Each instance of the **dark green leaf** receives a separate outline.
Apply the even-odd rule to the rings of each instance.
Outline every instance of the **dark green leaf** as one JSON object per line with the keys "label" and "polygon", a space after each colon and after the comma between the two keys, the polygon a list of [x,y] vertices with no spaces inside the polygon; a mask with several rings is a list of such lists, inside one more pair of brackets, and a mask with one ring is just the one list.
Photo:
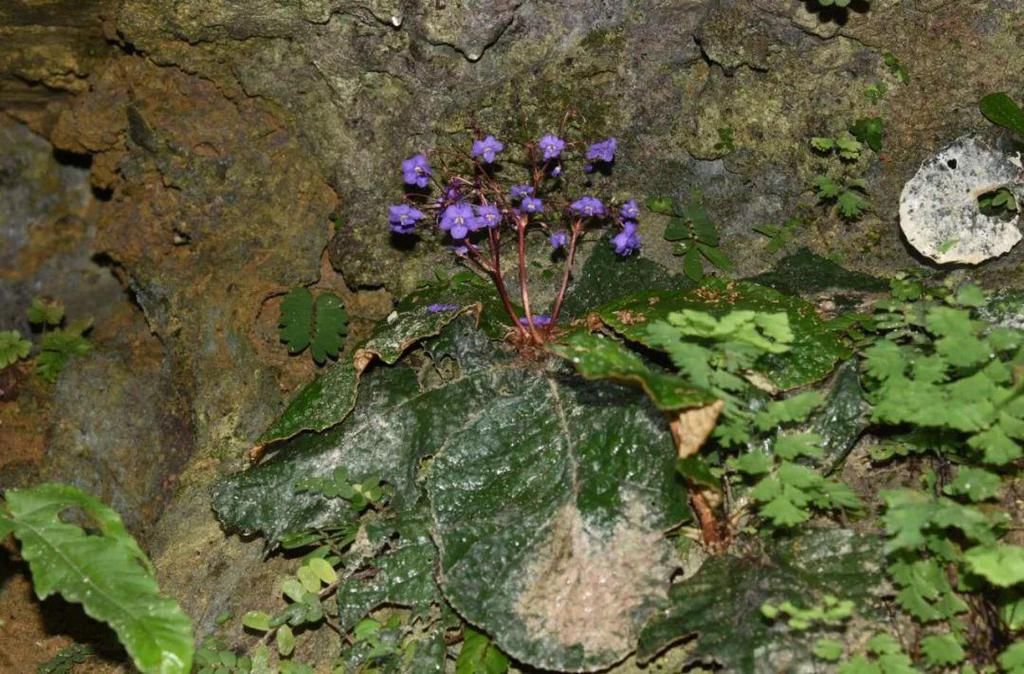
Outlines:
{"label": "dark green leaf", "polygon": [[794,295],[816,293],[826,290],[844,290],[862,292],[880,292],[889,289],[886,281],[862,273],[849,271],[841,267],[832,261],[817,255],[805,247],[781,259],[770,271],[746,280],[771,287],[783,293]]}
{"label": "dark green leaf", "polygon": [[696,282],[700,282],[704,277],[703,267],[699,251],[695,245],[691,245],[687,247],[684,257],[684,273],[690,279]]}
{"label": "dark green leaf", "polygon": [[563,306],[562,316],[569,319],[582,317],[600,306],[630,293],[643,291],[676,290],[692,287],[692,282],[682,276],[672,276],[663,266],[643,257],[632,256],[625,258],[615,254],[613,247],[603,240],[594,249],[570,289]]}
{"label": "dark green leaf", "polygon": [[680,459],[677,463],[677,469],[680,474],[689,481],[698,485],[717,491],[721,491],[721,480],[712,473],[710,468],[706,461],[699,455],[693,455],[684,459]]}
{"label": "dark green leaf", "polygon": [[314,319],[310,352],[314,361],[318,364],[322,364],[329,358],[336,358],[342,346],[344,337],[347,332],[347,313],[340,299],[332,293],[321,293],[316,299],[314,306]]}
{"label": "dark green leaf", "polygon": [[882,147],[882,139],[884,131],[883,126],[883,120],[879,117],[874,117],[870,118],[862,118],[856,121],[850,130],[858,140],[864,143],[877,153],[881,151]]}
{"label": "dark green leaf", "polygon": [[979,108],[983,115],[993,123],[1016,133],[1024,137],[1024,114],[1019,105],[1015,102],[1004,92],[988,94],[979,101]]}
{"label": "dark green leaf", "polygon": [[677,217],[673,217],[668,223],[664,232],[663,238],[668,241],[680,241],[692,239],[694,234],[689,224],[684,219]]}
{"label": "dark green leaf", "polygon": [[281,303],[279,324],[280,336],[281,340],[287,344],[291,353],[299,353],[309,346],[312,336],[311,326],[313,322],[313,296],[307,288],[297,287],[285,295]]}
{"label": "dark green leaf", "polygon": [[762,542],[766,549],[747,559],[726,555],[709,558],[696,575],[673,586],[670,592],[670,606],[650,619],[641,632],[638,650],[640,661],[648,661],[670,645],[688,636],[697,635],[697,642],[691,653],[694,660],[712,658],[731,672],[794,671],[800,669],[801,658],[813,670],[813,654],[809,648],[795,648],[784,624],[766,622],[759,608],[766,603],[777,605],[787,600],[799,606],[817,602],[826,594],[835,594],[839,590],[863,609],[881,581],[879,575],[880,541],[845,530],[808,531],[796,538]]}
{"label": "dark green leaf", "polygon": [[382,554],[376,557],[372,563],[374,574],[366,578],[355,577],[339,585],[337,592],[338,622],[341,630],[348,630],[370,611],[384,604],[407,607],[420,615],[425,615],[431,606],[442,602],[441,594],[434,580],[432,572],[436,565],[436,551],[428,529],[430,515],[422,502],[414,511],[373,526],[370,532],[370,543],[384,549]]}
{"label": "dark green leaf", "polygon": [[662,410],[675,410],[700,406],[716,399],[708,392],[692,387],[678,376],[654,369],[648,365],[634,352],[617,340],[600,335],[578,330],[571,333],[549,346],[550,350],[571,361],[581,375],[590,380],[608,379],[638,385],[648,394],[653,402]]}
{"label": "dark green leaf", "polygon": [[703,256],[716,267],[724,271],[732,271],[732,264],[729,258],[717,248],[698,242],[697,247]]}
{"label": "dark green leaf", "polygon": [[43,379],[52,383],[56,381],[60,373],[72,357],[84,355],[90,351],[92,347],[90,343],[83,335],[93,327],[91,321],[85,320],[79,320],[71,323],[65,328],[45,333],[40,341],[40,351],[35,362],[37,372]]}
{"label": "dark green leaf", "polygon": [[597,312],[603,322],[627,339],[660,350],[660,345],[648,332],[648,324],[668,319],[668,314],[686,309],[707,312],[718,317],[737,310],[749,310],[768,313],[785,312],[794,336],[790,351],[764,357],[755,369],[766,375],[780,388],[787,389],[819,380],[828,374],[840,359],[848,356],[849,352],[827,323],[818,318],[813,306],[801,299],[783,295],[766,287],[744,282],[730,282],[715,279],[707,281],[699,290],[686,292],[637,294],[601,307]]}
{"label": "dark green leaf", "polygon": [[[433,460],[425,480],[436,527],[433,534],[440,552],[440,584],[449,603],[470,622],[492,634],[503,651],[519,660],[537,667],[574,670],[604,668],[631,652],[638,623],[665,593],[669,547],[659,532],[686,517],[675,473],[676,452],[661,417],[640,393],[622,387],[582,382],[555,372],[542,373],[501,363],[488,369],[486,378],[473,382],[474,395],[433,409],[444,410],[444,440],[432,446]],[[390,442],[402,442],[392,429]]]}

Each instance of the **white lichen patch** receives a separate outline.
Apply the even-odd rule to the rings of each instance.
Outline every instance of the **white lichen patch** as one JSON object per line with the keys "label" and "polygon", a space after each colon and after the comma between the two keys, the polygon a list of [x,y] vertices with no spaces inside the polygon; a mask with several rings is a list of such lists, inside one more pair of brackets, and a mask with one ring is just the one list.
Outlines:
{"label": "white lichen patch", "polygon": [[923,255],[939,263],[956,263],[977,264],[1006,253],[1021,239],[1017,217],[1007,221],[981,214],[977,197],[1005,186],[1020,199],[1024,194],[1018,168],[1003,154],[970,137],[962,137],[944,148],[933,157],[924,162],[913,178],[904,185],[900,203],[900,226],[910,244]]}
{"label": "white lichen patch", "polygon": [[666,598],[672,569],[669,563],[669,547],[661,533],[651,527],[649,513],[639,501],[629,499],[623,517],[611,531],[587,523],[574,503],[567,504],[558,511],[549,530],[549,536],[527,567],[522,590],[514,608],[533,639],[554,641],[563,646],[581,646],[588,655],[609,654],[622,659],[635,647],[638,626],[654,605]]}

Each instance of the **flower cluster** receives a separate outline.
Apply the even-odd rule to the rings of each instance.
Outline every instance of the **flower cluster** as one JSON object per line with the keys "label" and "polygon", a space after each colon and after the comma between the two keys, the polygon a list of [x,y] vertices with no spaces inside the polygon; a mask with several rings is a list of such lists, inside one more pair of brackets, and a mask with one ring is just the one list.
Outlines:
{"label": "flower cluster", "polygon": [[[388,219],[392,233],[403,236],[415,234],[417,227],[429,219],[451,238],[453,252],[481,272],[491,276],[515,327],[533,343],[540,343],[556,324],[578,245],[587,230],[610,224],[619,229],[609,240],[615,252],[625,257],[638,251],[641,244],[638,228],[639,211],[635,201],[613,202],[587,193],[571,201],[559,197],[565,186],[565,163],[574,150],[581,155],[583,177],[600,167],[607,176],[617,153],[617,139],[609,138],[584,146],[562,139],[559,134],[549,132],[536,141],[525,144],[524,152],[508,161],[514,166],[526,166],[526,179],[504,187],[498,180],[507,170],[497,166],[502,157],[507,157],[506,144],[489,134],[473,141],[469,155],[472,160],[469,170],[437,179],[426,155],[421,152],[401,161],[402,179],[408,187],[405,202],[389,206]],[[527,229],[545,230],[552,249],[565,252],[565,266],[561,287],[549,314],[540,314],[530,311],[524,244]],[[499,254],[504,230],[511,230],[517,238],[523,315],[515,308],[504,284]],[[431,185],[438,189],[438,196],[430,197]]]}

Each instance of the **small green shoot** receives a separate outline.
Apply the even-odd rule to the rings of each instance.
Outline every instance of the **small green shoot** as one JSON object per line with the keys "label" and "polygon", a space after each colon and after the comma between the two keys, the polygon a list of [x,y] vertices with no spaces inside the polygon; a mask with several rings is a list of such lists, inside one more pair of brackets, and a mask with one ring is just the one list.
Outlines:
{"label": "small green shoot", "polygon": [[84,335],[92,328],[92,321],[84,319],[72,322],[65,327],[60,329],[44,333],[40,341],[40,351],[35,360],[36,372],[45,380],[51,383],[55,382],[71,358],[86,354],[92,349],[92,345]]}
{"label": "small green shoot", "polygon": [[859,219],[871,206],[865,198],[866,186],[863,180],[844,178],[837,181],[825,175],[819,175],[814,179],[813,186],[819,201],[826,204],[832,204],[844,219],[853,220]]}
{"label": "small green shoot", "polygon": [[857,140],[866,145],[876,153],[881,151],[884,132],[883,120],[879,117],[860,118],[850,127],[850,131]]}
{"label": "small green shoot", "polygon": [[714,146],[715,150],[726,154],[734,152],[736,148],[733,129],[729,127],[722,127],[717,129],[719,139]]}
{"label": "small green shoot", "polygon": [[341,300],[333,293],[325,292],[318,295],[315,299],[307,288],[299,287],[290,291],[284,298],[281,305],[279,325],[281,341],[288,345],[290,354],[302,353],[308,346],[312,358],[319,365],[323,365],[328,358],[336,358],[340,352],[347,329],[348,315]]}
{"label": "small green shoot", "polygon": [[689,204],[681,205],[671,198],[650,198],[647,202],[647,208],[653,212],[671,217],[663,236],[668,241],[675,242],[673,254],[684,258],[684,272],[689,279],[700,282],[705,276],[703,261],[707,261],[715,267],[724,271],[732,270],[732,262],[719,248],[721,241],[717,228],[711,220],[699,199],[699,195],[695,195]]}
{"label": "small green shoot", "polygon": [[804,221],[799,218],[794,217],[789,219],[782,225],[773,225],[769,224],[753,227],[754,231],[767,237],[769,240],[765,248],[768,253],[775,253],[783,249],[788,243],[794,239],[799,229],[805,225]]}
{"label": "small green shoot", "polygon": [[908,84],[911,80],[907,69],[893,53],[886,51],[883,55],[883,61],[885,65],[894,76],[903,84]]}
{"label": "small green shoot", "polygon": [[20,332],[13,330],[0,331],[0,369],[3,369],[28,356],[31,349],[31,342],[22,338]]}
{"label": "small green shoot", "polygon": [[27,317],[30,323],[46,328],[59,326],[63,320],[65,315],[65,310],[64,306],[61,302],[53,300],[49,300],[39,297],[37,297],[32,300],[31,306],[26,310]]}

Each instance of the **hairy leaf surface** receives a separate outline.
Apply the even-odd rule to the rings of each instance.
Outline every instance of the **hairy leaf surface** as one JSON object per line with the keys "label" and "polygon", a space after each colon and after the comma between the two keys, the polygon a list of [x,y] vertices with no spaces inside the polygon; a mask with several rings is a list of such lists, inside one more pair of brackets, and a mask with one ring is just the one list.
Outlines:
{"label": "hairy leaf surface", "polygon": [[648,661],[676,642],[696,635],[697,641],[692,653],[692,660],[715,660],[728,671],[749,674],[756,672],[797,671],[815,666],[811,649],[790,643],[792,633],[785,624],[766,621],[760,610],[766,602],[776,605],[789,601],[798,606],[812,606],[828,593],[864,606],[881,581],[879,562],[883,556],[881,543],[876,539],[844,529],[808,531],[794,538],[762,542],[765,548],[745,557],[726,555],[709,558],[696,575],[673,586],[670,592],[670,606],[657,614],[646,624],[640,636],[638,658]]}
{"label": "hairy leaf surface", "polygon": [[[661,416],[640,392],[617,386],[582,382],[559,361],[526,364],[472,326],[472,317],[463,317],[424,347],[435,365],[451,360],[458,367],[425,373],[404,364],[370,369],[363,377],[354,411],[340,425],[320,434],[305,433],[282,443],[282,450],[257,467],[223,481],[216,490],[215,507],[226,525],[244,531],[261,531],[273,541],[285,532],[328,525],[351,515],[346,502],[297,490],[300,480],[329,476],[336,467],[345,467],[353,481],[376,475],[393,486],[392,510],[409,513],[420,497],[418,481],[424,472],[432,510],[433,536],[441,551],[439,581],[446,598],[468,621],[495,635],[501,649],[529,664],[566,669],[594,669],[618,662],[633,650],[638,623],[666,592],[670,573],[661,531],[687,516],[675,474],[675,452]],[[410,534],[409,565],[394,557],[394,577],[399,580],[426,551]],[[363,606],[400,588],[393,583],[353,600]]]}

